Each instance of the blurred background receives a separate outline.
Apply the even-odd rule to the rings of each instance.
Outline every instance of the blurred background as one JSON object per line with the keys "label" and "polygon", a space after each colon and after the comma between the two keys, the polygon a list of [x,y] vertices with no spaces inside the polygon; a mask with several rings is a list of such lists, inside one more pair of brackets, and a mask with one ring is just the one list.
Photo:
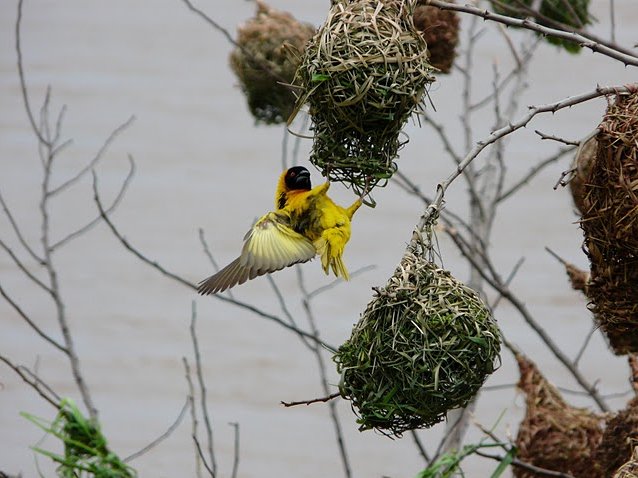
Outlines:
{"label": "blurred background", "polygon": [[[96,168],[100,191],[106,204],[114,198],[128,172],[128,154],[135,159],[136,175],[112,219],[126,238],[149,258],[194,283],[214,272],[197,235],[201,227],[214,256],[222,264],[235,258],[251,222],[271,207],[276,181],[283,167],[282,148],[290,164],[297,141],[280,126],[256,126],[227,61],[233,45],[178,0],[134,1],[24,1],[21,48],[31,105],[36,115],[50,85],[52,113],[66,105],[61,137],[73,140],[57,159],[51,182],[60,184],[90,162],[113,130],[133,116],[135,121],[114,139]],[[279,402],[322,397],[317,363],[295,334],[246,310],[196,293],[161,274],[127,252],[102,222],[57,252],[54,259],[77,352],[112,449],[123,456],[136,452],[165,431],[176,418],[189,392],[181,357],[193,358],[189,328],[192,304],[196,305],[200,346],[220,476],[231,476],[234,434],[230,422],[240,423],[240,476],[337,476],[343,473],[327,405],[284,408]],[[576,356],[593,324],[584,298],[570,287],[562,266],[544,250],[545,245],[586,270],[587,260],[581,249],[582,237],[567,189],[552,189],[572,160],[567,157],[549,166],[499,209],[491,244],[495,262],[505,277],[522,256],[526,260],[510,286],[569,357]],[[392,183],[374,193],[378,206],[359,210],[344,259],[351,272],[370,265],[376,266],[318,296],[311,302],[322,339],[335,346],[345,341],[376,286],[383,285],[396,266],[424,207],[421,201]],[[17,2],[0,2],[0,191],[28,241],[38,247],[41,234],[39,203],[42,175],[37,143],[25,112],[16,65],[15,32]],[[543,42],[529,66],[528,88],[520,92],[520,108],[510,120],[521,118],[528,105],[545,104],[597,88],[635,81],[635,71],[590,50],[573,56]],[[0,469],[9,474],[52,476],[54,467],[47,458],[35,456],[30,447],[60,448],[18,413],[25,411],[51,420],[55,412],[9,368],[0,365]],[[508,137],[505,159],[511,184],[559,148],[556,143],[540,140],[533,129],[578,141],[599,124],[607,102],[602,99],[534,119],[530,126]],[[410,436],[395,441],[372,431],[360,433],[348,402],[341,400],[338,409],[354,476],[414,477],[424,466]],[[5,301],[0,300],[0,354],[32,368],[59,393],[80,400],[65,357],[35,334]],[[410,140],[398,159],[399,168],[429,196],[454,167],[432,127],[411,122],[405,128]],[[476,418],[487,427],[495,425],[501,438],[513,437],[525,409],[513,386],[519,375],[510,353],[503,350],[503,366],[490,377],[478,403]],[[143,477],[195,476],[195,455],[188,416],[166,441],[131,463]],[[604,394],[622,394],[607,401],[616,410],[630,398],[626,360],[612,355],[600,333],[595,333],[580,364],[584,375]],[[506,337],[536,361],[548,378],[568,390],[579,390],[572,377],[510,306],[502,301],[495,316]],[[0,284],[48,334],[61,338],[51,299],[31,283],[5,254],[0,255]],[[514,61],[495,25],[481,21],[475,48],[472,95],[475,101],[492,91],[493,67],[507,73]],[[50,236],[60,239],[97,216],[90,174],[70,190],[51,199]],[[459,152],[465,153],[460,118],[463,85],[461,72],[455,71],[432,84],[429,115],[444,126]],[[256,11],[251,1],[214,0],[198,5],[231,34]],[[268,313],[283,314],[269,282],[261,278],[234,289],[234,296]],[[616,0],[616,43],[634,45],[638,13],[634,0]],[[271,5],[319,27],[330,2],[269,1]],[[296,273],[293,267],[274,276],[292,314],[305,323]],[[469,268],[446,236],[439,236],[443,265],[462,281],[468,278]],[[465,182],[461,178],[451,186],[445,201],[450,210],[466,216],[468,200]],[[609,1],[593,1],[591,14],[599,20],[590,31],[610,38]],[[494,122],[493,111],[484,108],[471,117],[474,142],[487,137]],[[23,253],[6,217],[0,217],[1,238],[40,276],[43,272]],[[316,261],[303,265],[306,286],[312,290],[330,283]],[[497,463],[473,458],[464,467],[468,477],[487,476]],[[310,168],[315,185],[323,179],[307,161],[311,140],[298,141],[298,162]],[[443,424],[419,433],[425,447],[437,447]],[[352,192],[335,183],[330,194],[340,204],[353,202]],[[565,396],[574,405],[593,406],[589,397],[567,392]],[[462,16],[460,51],[466,46],[467,16]],[[330,383],[339,383],[334,367],[327,357]],[[517,44],[531,33],[508,31]],[[471,425],[467,441],[480,439],[481,432]]]}

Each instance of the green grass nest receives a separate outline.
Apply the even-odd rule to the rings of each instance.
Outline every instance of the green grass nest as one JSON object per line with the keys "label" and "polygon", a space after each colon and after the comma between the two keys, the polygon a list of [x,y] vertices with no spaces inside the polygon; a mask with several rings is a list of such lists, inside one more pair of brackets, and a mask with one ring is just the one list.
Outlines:
{"label": "green grass nest", "polygon": [[399,266],[384,288],[379,288],[354,328],[350,339],[341,346],[334,357],[341,380],[339,386],[341,395],[351,401],[359,416],[360,430],[373,429],[397,436],[408,430],[429,427],[443,420],[448,410],[465,406],[499,364],[500,341],[499,330],[488,309],[474,291],[457,280],[448,272],[412,253],[407,253]]}
{"label": "green grass nest", "polygon": [[342,0],[334,2],[323,25],[307,45],[294,81],[300,90],[297,108],[307,103],[313,122],[314,141],[310,161],[332,181],[340,181],[360,193],[388,180],[396,169],[394,161],[406,139],[400,138],[401,128],[422,102],[426,88],[433,80],[425,41],[415,27],[413,19],[415,0],[368,0],[346,1]]}

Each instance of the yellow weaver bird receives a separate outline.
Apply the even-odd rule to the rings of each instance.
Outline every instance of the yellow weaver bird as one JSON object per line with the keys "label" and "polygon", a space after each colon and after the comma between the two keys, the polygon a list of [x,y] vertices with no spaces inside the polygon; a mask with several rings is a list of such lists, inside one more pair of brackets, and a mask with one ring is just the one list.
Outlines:
{"label": "yellow weaver bird", "polygon": [[261,217],[245,235],[243,248],[240,256],[235,260],[215,274],[199,283],[197,289],[200,294],[205,295],[221,292],[255,277],[280,270],[292,265],[309,261],[317,254],[321,256],[322,267],[327,275],[331,268],[336,276],[348,280],[349,275],[341,256],[351,234],[350,222],[353,215],[362,204],[362,200],[358,199],[347,209],[337,205],[327,196],[330,182],[311,188],[310,173],[305,167],[297,166],[284,171],[279,179],[275,196],[275,209]]}

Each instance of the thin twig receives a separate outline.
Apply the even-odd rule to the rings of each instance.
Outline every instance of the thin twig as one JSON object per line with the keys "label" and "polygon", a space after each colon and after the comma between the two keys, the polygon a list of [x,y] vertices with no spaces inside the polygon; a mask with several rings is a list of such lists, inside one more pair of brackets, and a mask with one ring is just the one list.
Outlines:
{"label": "thin twig", "polygon": [[416,430],[410,430],[410,433],[417,448],[419,452],[419,453],[424,460],[426,464],[426,465],[430,465],[431,461],[427,452],[427,451],[421,441]]}
{"label": "thin twig", "polygon": [[190,330],[195,360],[197,378],[200,391],[200,403],[206,431],[209,456],[212,474],[213,478],[217,475],[217,466],[214,453],[213,436],[212,428],[207,406],[207,391],[203,376],[201,358],[196,331],[196,320],[197,316],[196,309],[196,304],[194,300],[192,303],[192,310]]}
{"label": "thin twig", "polygon": [[14,309],[27,323],[35,332],[48,342],[59,350],[68,355],[68,351],[66,347],[58,342],[49,335],[42,330],[22,309],[6,292],[0,284],[0,293],[5,299]]}
{"label": "thin twig", "polygon": [[451,10],[470,14],[488,20],[504,24],[510,26],[518,27],[534,31],[543,35],[561,39],[578,44],[582,47],[620,61],[625,65],[638,66],[638,57],[628,52],[624,54],[622,47],[601,40],[595,41],[581,33],[563,31],[554,28],[546,27],[528,19],[517,19],[507,16],[498,14],[466,4],[462,5],[446,2],[439,0],[427,0],[427,4],[434,6],[443,10]]}
{"label": "thin twig", "polygon": [[[61,406],[60,404],[61,398],[47,385],[40,379],[30,372],[26,367],[13,364],[8,358],[0,354],[0,360],[16,372],[21,377],[23,381],[29,385],[44,399],[54,407],[59,410]],[[29,375],[24,372],[29,371]],[[44,385],[44,390],[40,387]]]}
{"label": "thin twig", "polygon": [[86,174],[93,169],[102,158],[109,147],[117,137],[129,127],[135,121],[135,116],[133,115],[123,123],[115,128],[106,139],[94,157],[79,171],[73,176],[56,187],[51,189],[48,193],[52,196],[54,196],[65,190],[79,180]]}
{"label": "thin twig", "polygon": [[341,396],[340,393],[336,392],[327,396],[308,400],[297,401],[293,401],[289,402],[283,401],[279,402],[286,407],[291,407],[301,405],[309,405],[315,403],[323,402],[324,403]]}
{"label": "thin twig", "polygon": [[[118,207],[125,195],[135,173],[136,168],[134,160],[132,156],[128,154],[129,166],[129,171],[126,177],[122,183],[118,192],[115,198],[109,207],[104,211],[107,215],[113,212]],[[101,222],[102,218],[100,215],[88,222],[88,223],[59,240],[51,246],[51,250],[53,251],[69,242],[70,241],[80,236]]]}
{"label": "thin twig", "polygon": [[10,210],[0,191],[0,203],[11,225],[13,230],[17,237],[19,241],[24,248],[29,254],[38,264],[43,265],[44,261],[41,257],[36,254],[25,239],[18,224]]}
{"label": "thin twig", "polygon": [[571,146],[569,147],[561,148],[557,153],[539,162],[538,164],[531,168],[529,172],[499,196],[497,200],[499,203],[511,196],[517,191],[528,183],[545,168],[561,159],[565,155],[574,151],[577,147]]}
{"label": "thin twig", "polygon": [[158,445],[172,434],[178,427],[182,421],[190,405],[188,396],[178,415],[174,422],[170,425],[166,431],[143,448],[136,452],[130,455],[123,459],[123,462],[127,463],[143,455]]}
{"label": "thin twig", "polygon": [[235,422],[231,422],[230,424],[234,429],[234,442],[233,461],[233,465],[231,474],[231,478],[236,478],[238,470],[239,465],[240,451],[240,430],[239,423]]}
{"label": "thin twig", "polygon": [[[197,411],[195,404],[195,393],[194,386],[191,375],[191,371],[189,363],[186,357],[182,357],[182,361],[184,366],[186,379],[188,387],[188,392],[187,399],[190,405],[191,419],[191,435],[196,445],[199,445],[197,441],[198,428]],[[196,474],[197,478],[201,478],[201,465],[203,458],[199,450],[195,446]]]}
{"label": "thin twig", "polygon": [[559,142],[568,145],[575,146],[579,146],[580,142],[578,141],[574,141],[565,139],[554,135],[550,135],[542,132],[538,130],[533,131],[538,135],[539,135],[542,140],[549,140]]}
{"label": "thin twig", "polygon": [[[575,478],[574,476],[566,473],[550,470],[533,465],[522,461],[514,457],[511,462],[512,465],[532,472],[539,475],[544,476],[554,477],[561,478]],[[475,453],[479,456],[501,462],[506,459],[505,457],[491,454],[476,450]]]}

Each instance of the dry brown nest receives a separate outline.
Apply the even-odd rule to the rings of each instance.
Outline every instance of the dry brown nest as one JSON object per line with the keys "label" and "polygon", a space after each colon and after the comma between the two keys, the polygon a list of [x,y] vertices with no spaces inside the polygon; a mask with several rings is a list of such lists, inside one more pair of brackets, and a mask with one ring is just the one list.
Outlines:
{"label": "dry brown nest", "polygon": [[[598,144],[594,160],[584,185],[584,209],[581,223],[585,236],[584,246],[590,261],[591,277],[587,292],[591,301],[590,306],[596,320],[607,333],[614,351],[618,354],[638,351],[638,250],[638,93],[617,95],[608,108],[596,138]],[[621,343],[611,341],[612,336],[621,338]]]}
{"label": "dry brown nest", "polygon": [[[595,414],[588,410],[570,406],[563,399],[558,390],[544,378],[533,362],[521,355],[516,356],[520,372],[519,388],[524,392],[526,401],[526,413],[523,421],[520,425],[516,441],[519,451],[517,456],[520,460],[539,467],[570,474],[577,478],[602,478],[608,476],[601,474],[600,467],[593,461],[593,451],[600,441],[603,434],[602,425],[604,417]],[[513,474],[518,478],[536,478],[544,475],[534,473],[524,468],[516,467]]]}
{"label": "dry brown nest", "polygon": [[291,14],[273,9],[258,0],[256,16],[238,29],[237,47],[230,55],[231,66],[239,80],[242,89],[246,96],[249,108],[256,121],[268,124],[284,123],[293,110],[296,98],[289,85],[292,81],[307,40],[314,34],[315,28],[310,24],[298,22]]}
{"label": "dry brown nest", "polygon": [[614,472],[625,463],[631,459],[633,447],[638,444],[638,397],[633,399],[628,403],[627,407],[608,419],[604,433],[600,444],[595,453],[595,457],[601,468],[605,477],[613,476]]}
{"label": "dry brown nest", "polygon": [[418,4],[414,13],[414,23],[416,27],[422,34],[427,44],[427,48],[429,52],[429,63],[441,73],[450,73],[454,60],[456,56],[456,49],[459,38],[459,25],[460,21],[457,12],[449,10],[444,10],[422,3]]}
{"label": "dry brown nest", "polygon": [[429,427],[443,420],[448,410],[465,406],[474,396],[487,378],[499,364],[500,334],[490,312],[475,292],[457,280],[449,273],[418,255],[408,252],[384,288],[379,288],[354,328],[351,337],[339,349],[334,358],[341,377],[339,388],[342,396],[350,400],[359,417],[360,430],[375,428],[383,433],[399,436],[407,430]]}
{"label": "dry brown nest", "polygon": [[635,447],[632,455],[630,459],[617,470],[613,476],[613,478],[638,478],[638,447]]}
{"label": "dry brown nest", "polygon": [[295,82],[300,91],[297,108],[307,104],[312,118],[313,144],[310,161],[332,181],[340,181],[360,193],[378,185],[384,185],[396,169],[394,161],[406,139],[400,137],[401,130],[412,113],[421,105],[427,86],[433,81],[425,41],[414,25],[413,18],[415,0],[343,0],[334,2],[323,25],[307,45]]}

